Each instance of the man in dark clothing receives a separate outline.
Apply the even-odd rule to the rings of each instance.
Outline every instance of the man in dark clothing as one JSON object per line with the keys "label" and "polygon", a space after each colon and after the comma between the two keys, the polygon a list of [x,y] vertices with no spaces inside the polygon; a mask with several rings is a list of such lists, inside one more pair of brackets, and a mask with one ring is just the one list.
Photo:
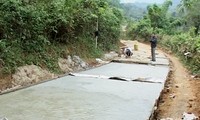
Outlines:
{"label": "man in dark clothing", "polygon": [[157,44],[157,39],[155,35],[154,34],[151,38],[150,43],[151,41],[151,49],[152,61],[156,61],[155,52],[155,51]]}

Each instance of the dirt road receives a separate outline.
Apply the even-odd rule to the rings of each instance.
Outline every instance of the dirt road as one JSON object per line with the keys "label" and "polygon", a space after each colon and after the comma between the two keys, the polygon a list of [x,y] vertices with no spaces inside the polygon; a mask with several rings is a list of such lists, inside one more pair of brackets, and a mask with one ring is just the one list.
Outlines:
{"label": "dirt road", "polygon": [[200,96],[199,92],[200,88],[200,81],[193,79],[185,67],[183,66],[178,58],[172,55],[166,54],[167,56],[171,61],[171,75],[170,75],[165,87],[164,93],[161,98],[161,99],[157,113],[158,113],[158,119],[165,118],[172,118],[176,120],[181,120],[182,115],[184,112],[193,113],[197,116],[200,116],[200,102],[199,98]]}

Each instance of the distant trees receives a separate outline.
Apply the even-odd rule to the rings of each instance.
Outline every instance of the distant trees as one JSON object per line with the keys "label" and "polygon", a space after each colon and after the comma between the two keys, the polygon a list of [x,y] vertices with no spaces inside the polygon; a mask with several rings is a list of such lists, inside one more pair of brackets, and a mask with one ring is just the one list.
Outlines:
{"label": "distant trees", "polygon": [[[138,22],[133,23],[136,24],[134,28],[129,32],[133,32],[129,34],[137,34],[137,36],[146,37],[150,34],[154,32],[160,34],[168,34],[172,35],[173,34],[180,33],[182,29],[185,32],[189,31],[190,29],[194,28],[194,34],[197,35],[199,34],[200,24],[200,14],[199,10],[200,2],[199,0],[181,0],[181,2],[177,9],[179,10],[179,11],[172,13],[171,13],[168,11],[170,6],[172,5],[172,1],[170,0],[165,0],[165,2],[161,5],[154,4],[147,7],[147,13],[148,14],[144,15],[143,19]],[[129,29],[130,31],[130,26],[129,25]]]}
{"label": "distant trees", "polygon": [[[148,39],[151,34],[155,32],[156,33],[169,33],[172,31],[168,29],[170,28],[168,27],[173,28],[174,26],[174,24],[172,20],[171,22],[171,18],[168,14],[168,10],[172,3],[170,0],[166,0],[163,4],[164,5],[160,5],[160,6],[156,4],[150,5],[147,8],[147,13],[140,21],[133,23],[136,25],[132,25],[132,29],[131,26],[128,26],[129,31],[129,35],[132,35],[134,37],[141,37],[147,39]],[[173,27],[172,25],[173,23]],[[133,35],[134,34],[136,35]]]}
{"label": "distant trees", "polygon": [[200,37],[199,33],[200,25],[200,14],[199,10],[200,2],[199,0],[182,0],[180,5],[179,5],[177,9],[180,10],[175,13],[170,13],[168,10],[169,8],[172,4],[170,0],[166,0],[163,5],[159,5],[155,4],[148,6],[147,10],[148,10],[147,14],[140,21],[136,22],[129,23],[128,30],[130,36],[135,37],[139,37],[148,40],[151,34],[154,33],[159,37],[159,42],[161,46],[167,49],[172,51],[181,57],[190,70],[196,74],[200,74]]}
{"label": "distant trees", "polygon": [[180,11],[183,15],[184,19],[186,19],[185,21],[189,26],[193,26],[195,29],[195,35],[199,34],[200,24],[200,14],[199,10],[200,2],[199,0],[182,0],[180,5],[179,8],[179,13]]}
{"label": "distant trees", "polygon": [[137,7],[137,4],[131,3],[121,3],[121,7],[124,11],[124,15],[129,19],[134,20],[138,20],[142,19],[142,18],[145,14],[147,10],[145,10],[147,9],[142,7],[144,6],[146,7],[148,5],[145,5],[142,6],[142,4],[139,4]]}

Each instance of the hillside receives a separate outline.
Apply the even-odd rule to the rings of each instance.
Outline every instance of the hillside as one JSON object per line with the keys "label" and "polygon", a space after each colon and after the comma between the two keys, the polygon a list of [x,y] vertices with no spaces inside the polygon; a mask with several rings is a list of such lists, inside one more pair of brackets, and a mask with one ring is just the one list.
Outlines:
{"label": "hillside", "polygon": [[[124,15],[129,18],[133,20],[138,20],[142,18],[143,18],[143,17],[147,12],[147,6],[155,3],[159,5],[161,5],[164,1],[165,0],[149,1],[148,2],[145,0],[139,0],[141,1],[137,0],[139,1],[135,0],[137,1],[133,3],[121,3],[121,6],[124,11]],[[170,6],[170,11],[172,12],[176,11],[177,6],[179,5],[181,0],[172,0],[172,6]]]}
{"label": "hillside", "polygon": [[145,14],[146,12],[146,7],[149,5],[146,3],[121,3],[121,6],[124,11],[124,15],[129,18],[133,20],[138,20],[142,18]]}

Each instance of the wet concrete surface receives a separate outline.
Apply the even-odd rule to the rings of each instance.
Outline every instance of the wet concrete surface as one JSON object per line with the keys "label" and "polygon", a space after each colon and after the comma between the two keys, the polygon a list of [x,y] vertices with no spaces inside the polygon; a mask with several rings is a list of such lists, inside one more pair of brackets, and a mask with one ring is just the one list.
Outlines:
{"label": "wet concrete surface", "polygon": [[123,63],[127,63],[131,64],[130,63],[140,64],[159,65],[164,65],[169,66],[169,61],[165,54],[160,51],[156,51],[156,61],[154,62],[151,61],[151,55],[148,53],[150,53],[150,49],[146,50],[133,51],[133,55],[129,58],[125,58],[124,54],[123,56],[122,54],[121,57],[113,59],[112,61],[114,62]]}
{"label": "wet concrete surface", "polygon": [[159,78],[159,79],[163,80],[163,84],[138,82],[127,82],[114,80],[84,77],[68,76],[64,77],[48,82],[34,86],[14,92],[6,94],[0,96],[0,116],[6,117],[10,120],[56,120],[54,119],[63,120],[147,120],[150,116],[156,100],[159,96],[162,89],[168,73],[169,68],[165,66],[160,66],[140,65],[132,64],[112,63],[97,68],[82,72],[80,74],[100,75],[115,76],[127,77],[132,78],[145,77],[149,77],[155,79]]}
{"label": "wet concrete surface", "polygon": [[114,61],[112,62],[125,63],[130,63],[128,64],[133,63],[140,64],[144,64],[149,65],[147,64],[152,65],[164,65],[169,66],[169,61],[166,57],[161,55],[157,55],[156,57],[156,61],[154,62],[150,60],[152,59],[148,58],[145,58],[141,60],[141,58],[137,59],[135,58],[117,58],[111,61]]}
{"label": "wet concrete surface", "polygon": [[169,70],[169,67],[167,66],[155,66],[149,65],[135,64],[117,63],[109,63],[111,64],[104,65],[104,66],[89,70],[81,72],[79,73],[82,74],[98,75],[102,75],[112,77],[119,77],[132,79],[143,78],[154,78],[155,80],[158,79],[163,80],[160,82],[164,83],[168,74]]}
{"label": "wet concrete surface", "polygon": [[156,61],[154,62],[151,61],[150,64],[155,65],[164,65],[169,66],[169,60],[165,58],[156,58]]}

